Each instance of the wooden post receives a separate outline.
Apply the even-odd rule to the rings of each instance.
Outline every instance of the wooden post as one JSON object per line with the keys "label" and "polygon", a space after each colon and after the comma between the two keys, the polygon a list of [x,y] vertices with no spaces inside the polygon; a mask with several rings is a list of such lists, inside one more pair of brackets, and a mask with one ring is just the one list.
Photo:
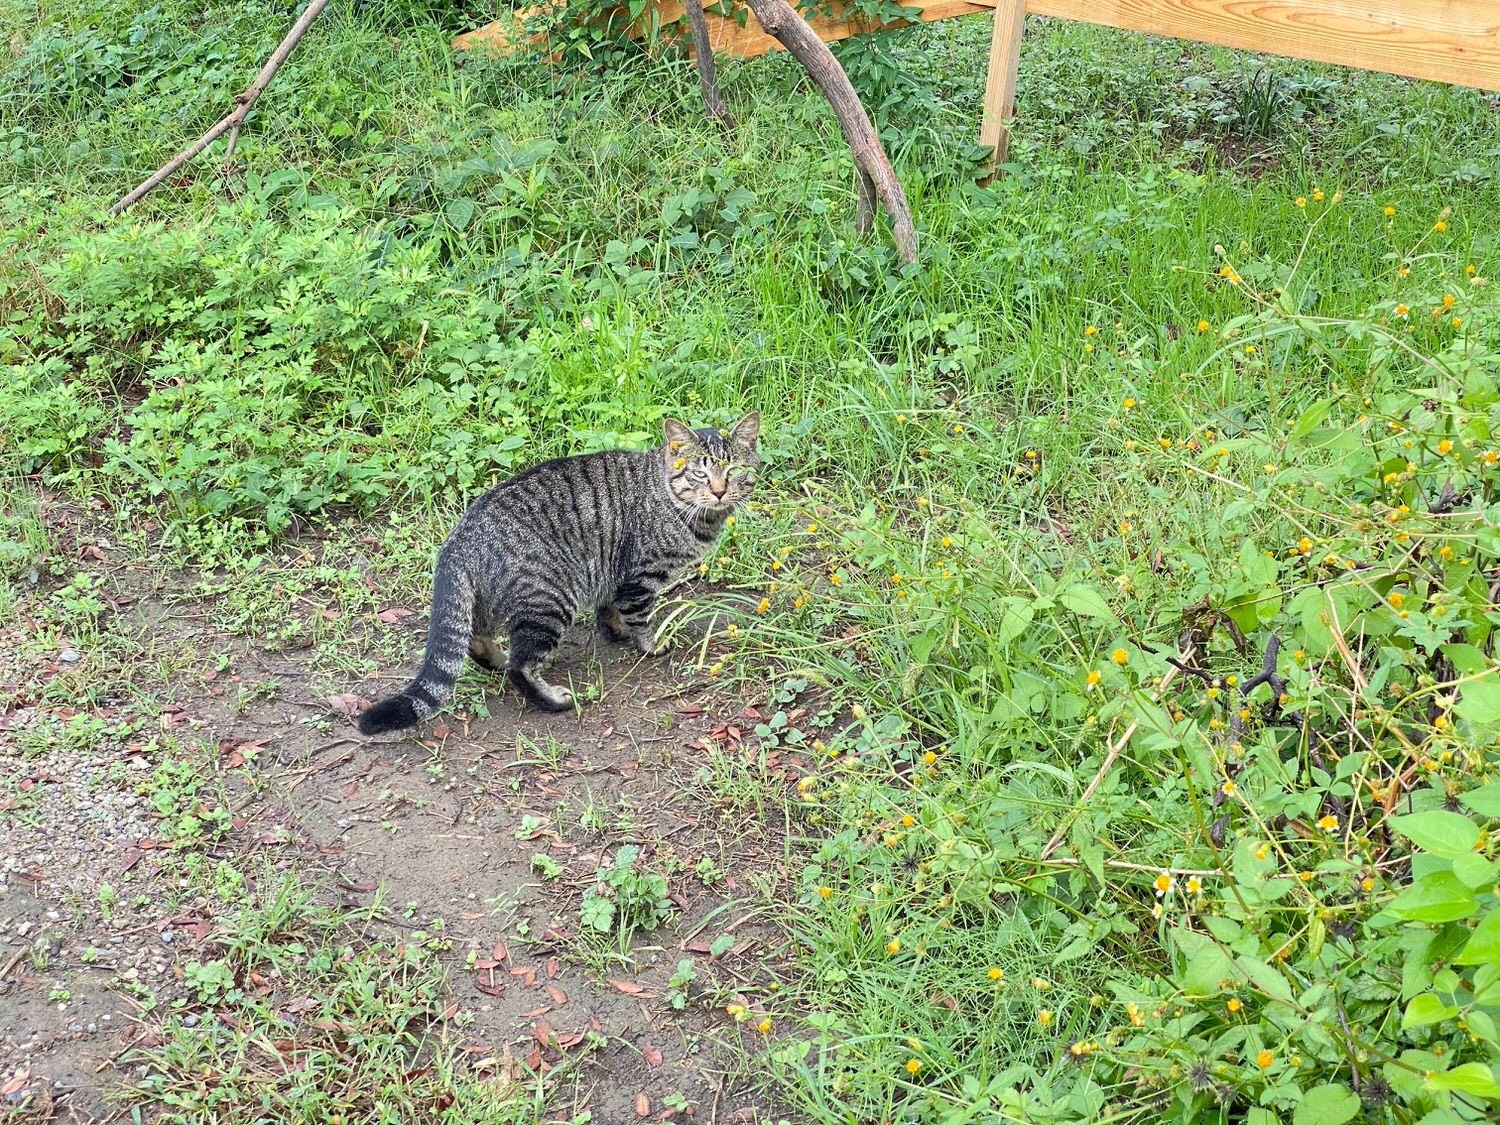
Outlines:
{"label": "wooden post", "polygon": [[997,0],[996,4],[980,135],[980,144],[992,150],[990,170],[1007,159],[1010,120],[1013,115],[1019,58],[1026,13],[1026,0]]}

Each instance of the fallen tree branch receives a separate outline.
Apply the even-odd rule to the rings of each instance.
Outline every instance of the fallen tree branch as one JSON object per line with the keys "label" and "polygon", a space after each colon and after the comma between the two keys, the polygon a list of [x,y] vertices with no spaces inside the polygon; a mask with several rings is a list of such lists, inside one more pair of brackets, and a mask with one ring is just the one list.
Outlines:
{"label": "fallen tree branch", "polygon": [[913,221],[904,193],[868,115],[841,65],[821,38],[785,0],[745,0],[764,30],[799,60],[835,112],[859,174],[859,228],[863,234],[873,223],[873,204],[877,199],[889,216],[897,248],[908,263],[916,261],[916,239]]}
{"label": "fallen tree branch", "polygon": [[226,161],[230,158],[241,127],[255,103],[310,26],[329,4],[330,0],[312,0],[247,89],[236,96],[236,108],[134,189],[110,207],[109,215],[117,215],[137,203],[179,169],[226,132],[232,133]]}
{"label": "fallen tree branch", "polygon": [[708,119],[718,124],[727,132],[733,130],[734,122],[723,102],[717,82],[714,53],[701,0],[685,0],[685,8],[690,26],[696,64]]}

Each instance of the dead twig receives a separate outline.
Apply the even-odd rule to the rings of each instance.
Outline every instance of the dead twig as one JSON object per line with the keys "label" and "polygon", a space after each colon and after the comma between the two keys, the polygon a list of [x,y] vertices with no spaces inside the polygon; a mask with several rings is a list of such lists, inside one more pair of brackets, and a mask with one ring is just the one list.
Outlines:
{"label": "dead twig", "polygon": [[23,945],[6,963],[3,967],[0,967],[0,983],[3,983],[10,973],[20,961],[30,948],[30,945]]}
{"label": "dead twig", "polygon": [[236,108],[134,189],[111,206],[108,214],[118,215],[139,201],[226,132],[230,132],[226,164],[232,156],[240,129],[258,99],[307,30],[329,4],[329,0],[312,0],[248,88],[236,96]]}

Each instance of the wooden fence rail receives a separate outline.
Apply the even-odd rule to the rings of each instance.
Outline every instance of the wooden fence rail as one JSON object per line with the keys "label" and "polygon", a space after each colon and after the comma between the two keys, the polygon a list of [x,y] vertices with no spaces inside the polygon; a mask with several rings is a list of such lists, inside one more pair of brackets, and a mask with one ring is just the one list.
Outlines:
{"label": "wooden fence rail", "polygon": [[[997,162],[1005,158],[1025,14],[1034,14],[1491,90],[1500,90],[1500,0],[928,0],[898,0],[912,12],[912,20],[877,26],[860,17],[817,16],[808,21],[822,39],[830,41],[916,23],[991,12],[994,23],[981,129],[981,143],[994,149]],[[749,14],[743,27],[734,19],[707,12],[708,30],[716,52],[750,58],[781,48]],[[458,37],[454,46],[508,50],[514,30],[499,22]],[[682,0],[660,0],[656,8],[662,27],[683,16]],[[708,6],[718,0],[687,0]]]}

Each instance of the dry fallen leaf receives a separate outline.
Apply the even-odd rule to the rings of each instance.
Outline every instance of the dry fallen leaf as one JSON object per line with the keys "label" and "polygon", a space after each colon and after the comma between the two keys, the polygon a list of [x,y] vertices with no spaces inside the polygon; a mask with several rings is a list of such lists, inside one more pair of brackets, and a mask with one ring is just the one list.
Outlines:
{"label": "dry fallen leaf", "polygon": [[644,986],[638,983],[629,981],[614,979],[610,979],[609,984],[617,990],[627,995],[635,996],[642,994],[645,990]]}
{"label": "dry fallen leaf", "polygon": [[651,1111],[651,1105],[648,1096],[643,1092],[638,1092],[634,1101],[635,1110],[639,1118],[644,1118],[648,1117]]}
{"label": "dry fallen leaf", "polygon": [[351,718],[360,707],[361,701],[360,697],[354,693],[347,692],[326,697],[327,702],[334,712]]}
{"label": "dry fallen leaf", "polygon": [[539,1019],[534,1025],[532,1034],[539,1046],[546,1048],[555,1037],[554,1030],[548,1022]]}
{"label": "dry fallen leaf", "polygon": [[393,624],[407,617],[413,616],[413,611],[399,607],[394,607],[382,611],[378,614],[379,620],[387,624]]}
{"label": "dry fallen leaf", "polygon": [[651,1068],[659,1068],[663,1062],[662,1052],[654,1046],[647,1045],[642,1048],[642,1053],[645,1060]]}

